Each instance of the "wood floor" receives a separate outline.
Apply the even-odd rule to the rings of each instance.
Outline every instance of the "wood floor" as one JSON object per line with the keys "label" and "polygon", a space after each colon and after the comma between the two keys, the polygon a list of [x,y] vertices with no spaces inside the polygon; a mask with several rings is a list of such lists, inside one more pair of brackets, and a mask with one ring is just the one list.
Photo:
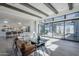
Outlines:
{"label": "wood floor", "polygon": [[[53,38],[51,39],[46,40],[45,46],[43,46],[39,48],[34,52],[30,55],[34,56],[79,56],[79,43],[77,42],[68,41],[64,40],[56,39]],[[4,37],[0,37],[0,56],[4,56],[7,55],[5,56],[10,56],[14,55],[12,49],[13,39],[5,39]]]}

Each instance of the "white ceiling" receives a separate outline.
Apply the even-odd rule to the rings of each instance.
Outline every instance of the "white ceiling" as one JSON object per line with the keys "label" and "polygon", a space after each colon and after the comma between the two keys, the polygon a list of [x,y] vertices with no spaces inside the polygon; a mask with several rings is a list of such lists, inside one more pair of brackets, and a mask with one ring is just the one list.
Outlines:
{"label": "white ceiling", "polygon": [[[35,11],[24,6],[20,4],[8,4],[10,5],[18,8],[26,11],[29,12],[30,12],[34,14],[38,15],[42,17],[45,17],[45,15],[42,15],[42,14]],[[18,6],[19,6],[20,7],[18,7]]]}
{"label": "white ceiling", "polygon": [[[9,19],[11,21],[12,20],[12,23],[14,21],[14,24],[15,22],[17,23],[17,22],[25,22],[26,23],[27,22],[27,23],[34,20],[35,21],[35,20],[40,20],[47,17],[46,16],[34,10],[31,9],[20,4],[19,3],[10,3],[10,4],[7,4],[16,7],[20,9],[32,13],[32,14],[38,15],[38,16],[43,17],[41,19],[31,15],[26,14],[18,11],[16,11],[6,7],[3,6],[0,6],[0,21],[3,21],[1,19]],[[42,3],[28,3],[34,7],[49,15],[48,17],[52,16],[53,17],[54,15],[58,15],[54,13],[53,11],[48,8],[45,4]],[[51,3],[52,5],[59,13],[58,14],[60,14],[61,12],[64,12],[64,11],[70,11],[67,3]],[[79,3],[73,3],[73,8],[75,8],[75,7],[79,7]],[[16,21],[18,21],[16,22]]]}
{"label": "white ceiling", "polygon": [[37,3],[33,4],[35,3],[31,3],[29,4],[35,7],[40,10],[41,10],[49,15],[53,15],[55,13],[53,12],[47,7],[42,3]]}
{"label": "white ceiling", "polygon": [[63,10],[68,10],[68,4],[66,3],[52,3],[52,4],[55,8],[56,10],[57,8],[58,12],[65,11]]}

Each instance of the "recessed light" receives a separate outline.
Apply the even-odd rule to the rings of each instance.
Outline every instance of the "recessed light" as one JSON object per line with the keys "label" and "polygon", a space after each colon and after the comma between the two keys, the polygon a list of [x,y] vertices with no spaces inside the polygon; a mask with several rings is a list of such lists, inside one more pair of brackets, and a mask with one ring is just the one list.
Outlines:
{"label": "recessed light", "polygon": [[8,21],[4,21],[4,23],[8,23]]}
{"label": "recessed light", "polygon": [[17,23],[20,25],[21,25],[21,22]]}

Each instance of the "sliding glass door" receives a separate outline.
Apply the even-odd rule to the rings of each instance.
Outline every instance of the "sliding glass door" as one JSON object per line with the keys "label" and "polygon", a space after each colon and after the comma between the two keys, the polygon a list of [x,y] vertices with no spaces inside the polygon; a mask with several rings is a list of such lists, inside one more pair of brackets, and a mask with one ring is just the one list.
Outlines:
{"label": "sliding glass door", "polygon": [[64,22],[56,22],[58,23],[53,23],[53,37],[58,38],[64,38]]}
{"label": "sliding glass door", "polygon": [[39,34],[42,36],[46,35],[45,34],[45,25],[44,24],[40,24],[39,27]]}
{"label": "sliding glass door", "polygon": [[72,21],[65,21],[65,39],[70,40],[74,40],[75,31],[73,30],[75,30],[74,26],[74,22]]}
{"label": "sliding glass door", "polygon": [[79,20],[74,20],[74,29],[75,33],[74,38],[76,41],[79,41]]}
{"label": "sliding glass door", "polygon": [[39,31],[41,36],[50,37],[62,39],[68,40],[72,40],[79,41],[79,20],[77,19],[73,20],[68,20],[59,22],[55,22],[51,23],[53,22],[49,23],[45,23],[40,25],[39,30],[41,31]]}
{"label": "sliding glass door", "polygon": [[52,23],[46,23],[45,26],[45,36],[50,37],[52,37]]}

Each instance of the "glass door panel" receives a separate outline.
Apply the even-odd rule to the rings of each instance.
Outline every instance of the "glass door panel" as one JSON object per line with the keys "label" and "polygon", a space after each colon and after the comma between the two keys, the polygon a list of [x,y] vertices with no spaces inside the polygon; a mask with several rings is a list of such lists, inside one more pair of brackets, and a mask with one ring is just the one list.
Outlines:
{"label": "glass door panel", "polygon": [[42,36],[44,36],[45,32],[45,28],[44,24],[40,24],[39,27],[39,34]]}
{"label": "glass door panel", "polygon": [[75,28],[74,30],[74,25],[73,21],[65,21],[65,39],[72,40],[74,40],[74,36],[75,32],[74,33]]}
{"label": "glass door panel", "polygon": [[64,38],[64,22],[56,22],[58,23],[53,23],[53,37],[58,38]]}
{"label": "glass door panel", "polygon": [[74,21],[75,33],[74,38],[75,36],[74,40],[79,41],[79,20],[74,20]]}
{"label": "glass door panel", "polygon": [[45,24],[45,36],[50,37],[52,37],[52,23],[49,23]]}

